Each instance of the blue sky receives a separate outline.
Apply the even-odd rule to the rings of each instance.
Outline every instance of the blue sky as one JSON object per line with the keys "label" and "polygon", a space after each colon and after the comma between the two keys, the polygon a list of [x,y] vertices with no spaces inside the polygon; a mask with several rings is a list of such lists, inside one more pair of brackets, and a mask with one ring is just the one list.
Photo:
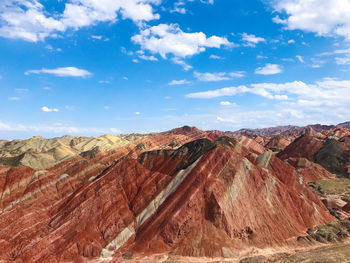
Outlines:
{"label": "blue sky", "polygon": [[279,125],[333,124],[350,120],[350,0],[180,0],[174,1],[152,0],[2,0],[0,4],[0,128],[0,139],[25,138],[36,135],[51,137],[67,134],[78,135],[91,135],[162,131],[185,125],[196,126],[203,129],[236,130],[242,128],[256,128]]}

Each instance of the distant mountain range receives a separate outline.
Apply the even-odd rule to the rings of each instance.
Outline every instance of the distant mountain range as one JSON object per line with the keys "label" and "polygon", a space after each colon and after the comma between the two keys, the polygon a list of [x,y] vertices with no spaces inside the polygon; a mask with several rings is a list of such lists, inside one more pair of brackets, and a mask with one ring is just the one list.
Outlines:
{"label": "distant mountain range", "polygon": [[237,131],[233,132],[235,133],[242,134],[248,134],[262,136],[271,136],[283,134],[299,133],[305,129],[307,127],[311,127],[316,131],[329,130],[337,126],[339,126],[345,128],[350,129],[350,121],[346,122],[335,125],[328,125],[316,124],[305,126],[294,126],[290,125],[286,126],[280,126],[272,127],[257,129],[241,129]]}

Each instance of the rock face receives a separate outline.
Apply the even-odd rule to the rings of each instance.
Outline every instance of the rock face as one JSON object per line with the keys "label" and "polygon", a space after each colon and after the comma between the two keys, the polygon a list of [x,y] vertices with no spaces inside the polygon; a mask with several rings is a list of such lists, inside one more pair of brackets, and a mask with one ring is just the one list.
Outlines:
{"label": "rock face", "polygon": [[332,173],[342,176],[349,177],[350,173],[350,130],[339,127],[336,127],[328,131],[324,131],[323,133],[318,133],[313,130],[306,132],[289,145],[281,152],[277,156],[283,160],[286,160],[291,157],[300,158],[305,158],[312,162],[316,162]]}
{"label": "rock face", "polygon": [[[282,151],[280,156],[288,156],[288,163],[282,160],[255,140],[242,136],[229,137],[233,134],[214,131],[205,132],[193,127],[185,127],[158,134],[138,135],[89,139],[80,137],[49,140],[31,138],[27,145],[24,141],[2,142],[1,154],[2,158],[0,169],[0,262],[78,262],[104,260],[119,262],[123,259],[134,257],[140,259],[157,254],[197,257],[237,257],[241,251],[269,248],[296,247],[301,246],[298,237],[307,236],[307,230],[330,223],[336,220],[307,182],[335,177],[319,165],[311,162],[317,159],[316,153],[324,147],[327,136],[306,134]],[[315,143],[305,153],[293,157],[293,149],[303,149],[298,145],[316,136]],[[64,147],[72,151],[71,155],[62,154],[57,159],[53,153]],[[38,162],[24,162],[19,155],[34,155]],[[43,166],[40,157],[46,160],[48,152],[54,161]],[[344,151],[350,150],[341,144],[344,136],[337,140]],[[345,132],[332,131],[332,138]]]}
{"label": "rock face", "polygon": [[125,146],[131,142],[139,139],[143,135],[128,135],[122,136],[105,135],[97,138],[80,137],[64,136],[60,138],[48,139],[38,136],[33,137],[27,140],[19,141],[20,140],[8,141],[0,141],[0,164],[15,166],[22,165],[31,167],[35,169],[45,169],[51,167],[60,162],[70,158],[79,154],[87,154],[93,150],[95,155],[98,151],[105,152],[121,146]]}

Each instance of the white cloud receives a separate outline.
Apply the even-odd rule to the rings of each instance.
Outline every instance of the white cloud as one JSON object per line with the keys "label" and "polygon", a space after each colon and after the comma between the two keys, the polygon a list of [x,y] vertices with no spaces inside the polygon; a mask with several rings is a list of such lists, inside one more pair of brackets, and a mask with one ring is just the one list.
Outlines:
{"label": "white cloud", "polygon": [[138,57],[143,60],[150,61],[158,61],[158,58],[154,57],[156,56],[151,56],[141,55]]}
{"label": "white cloud", "polygon": [[60,111],[56,108],[51,108],[53,109],[46,107],[48,106],[44,106],[40,109],[44,112],[58,112]]}
{"label": "white cloud", "polygon": [[172,59],[171,57],[171,61],[175,64],[182,66],[185,71],[187,71],[193,68],[192,66],[188,64],[182,59],[177,57],[173,57]]}
{"label": "white cloud", "polygon": [[350,48],[346,48],[348,49],[343,49],[335,50],[334,53],[337,54],[349,54],[350,56]]}
{"label": "white cloud", "polygon": [[132,41],[141,46],[142,50],[146,50],[154,54],[160,54],[165,60],[168,54],[171,54],[176,57],[181,58],[191,57],[196,54],[203,52],[208,48],[219,48],[223,46],[232,46],[232,43],[227,40],[227,38],[215,36],[208,37],[203,32],[191,33],[183,32],[177,24],[159,24],[159,25],[146,28],[141,30],[140,34],[132,36]]}
{"label": "white cloud", "polygon": [[291,40],[288,40],[288,44],[293,44],[297,42],[293,39],[289,39]]}
{"label": "white cloud", "polygon": [[103,37],[99,35],[93,35],[91,36],[93,39],[102,40]]}
{"label": "white cloud", "polygon": [[112,83],[108,80],[101,80],[97,82],[100,84],[108,84]]}
{"label": "white cloud", "polygon": [[179,85],[187,85],[193,83],[187,80],[183,79],[184,80],[173,80],[167,84],[170,86]]}
{"label": "white cloud", "polygon": [[59,67],[61,68],[52,69],[48,69],[44,68],[40,70],[29,70],[25,72],[25,75],[36,74],[49,74],[61,77],[87,77],[92,75],[93,74],[88,71],[83,69],[81,69],[74,67]]}
{"label": "white cloud", "polygon": [[19,97],[10,97],[9,100],[14,101],[18,101],[22,99]]}
{"label": "white cloud", "polygon": [[24,124],[19,124],[7,123],[0,121],[0,132],[27,132],[33,134],[31,135],[38,134],[46,133],[65,134],[76,134],[80,135],[85,134],[89,135],[94,134],[104,134],[114,132],[112,133],[117,133],[121,132],[116,128],[86,127],[80,127],[69,125],[62,123],[57,123],[48,125],[38,124],[30,124],[32,125]]}
{"label": "white cloud", "polygon": [[[185,8],[186,2],[193,2],[196,0],[178,0],[178,1],[174,3],[174,7],[170,10],[170,13],[175,13],[186,14],[188,10]],[[200,0],[201,3],[208,4],[214,4],[214,0]]]}
{"label": "white cloud", "polygon": [[281,66],[276,64],[271,64],[269,63],[264,66],[265,67],[260,67],[255,70],[255,74],[267,75],[271,75],[281,73],[282,71],[282,70]]}
{"label": "white cloud", "polygon": [[252,84],[250,88],[245,86],[233,87],[229,87],[201,92],[187,94],[186,96],[187,98],[208,99],[227,96],[232,96],[249,93],[264,97],[265,98],[273,100],[288,100],[289,98],[285,93],[290,92],[285,89],[281,88],[276,88],[276,86],[272,84],[267,84]]}
{"label": "white cloud", "polygon": [[82,27],[94,25],[100,22],[115,22],[119,17],[125,19],[130,19],[137,23],[141,21],[147,21],[159,19],[159,15],[154,13],[152,5],[160,5],[161,0],[102,0],[98,1],[88,0],[69,0],[65,3],[63,13],[52,12],[48,12],[44,5],[37,0],[4,0],[0,9],[0,36],[7,38],[21,39],[34,42],[41,41],[48,37],[55,37],[59,34],[64,32],[68,29],[78,29]]}
{"label": "white cloud", "polygon": [[56,48],[56,49],[51,45],[47,45],[46,48],[51,51],[54,52],[52,51],[60,52],[63,50],[60,48]]}
{"label": "white cloud", "polygon": [[255,36],[256,35],[244,33],[242,35],[242,41],[246,43],[244,44],[247,46],[255,47],[256,45],[257,44],[261,42],[265,42],[266,40],[264,38]]}
{"label": "white cloud", "polygon": [[222,106],[228,106],[232,105],[231,102],[227,101],[221,101],[220,104]]}
{"label": "white cloud", "polygon": [[214,0],[200,0],[200,2],[207,4],[214,4]]}
{"label": "white cloud", "polygon": [[221,56],[214,55],[210,55],[209,58],[212,59],[220,60],[223,59]]}
{"label": "white cloud", "polygon": [[171,10],[170,11],[171,13],[175,13],[186,14],[187,12],[187,11],[185,7],[176,6]]}
{"label": "white cloud", "polygon": [[279,93],[283,92],[291,94],[297,96],[299,100],[304,101],[312,101],[314,105],[315,102],[329,105],[330,103],[333,105],[344,105],[350,101],[350,97],[345,94],[350,94],[350,81],[346,80],[342,81],[330,78],[325,79],[314,84],[306,84],[305,82],[299,81],[290,82],[281,84],[269,83],[251,84],[252,87],[261,89],[266,90],[270,92]]}
{"label": "white cloud", "polygon": [[285,25],[287,29],[294,30],[298,29],[309,32],[313,32],[320,36],[343,36],[350,42],[350,0],[317,0],[319,1],[311,0],[277,0],[272,2],[275,10],[287,16],[284,20],[277,16],[274,21]]}
{"label": "white cloud", "polygon": [[[334,59],[336,64],[341,65],[350,65],[350,48],[345,48],[347,49],[341,49],[335,50],[331,52],[324,52],[317,55],[317,57],[321,57],[332,56]],[[325,61],[314,58],[314,63],[316,66],[320,66],[325,63],[327,62]]]}
{"label": "white cloud", "polygon": [[[200,94],[190,97],[205,98],[218,97],[224,95],[228,95],[232,96],[248,92],[284,96],[288,96],[288,100],[278,100],[274,103],[269,101],[269,109],[260,110],[235,108],[234,114],[230,107],[220,107],[211,113],[216,117],[210,116],[206,119],[208,124],[212,129],[216,122],[220,129],[233,128],[251,128],[293,124],[298,125],[306,125],[312,123],[335,124],[341,122],[346,121],[350,115],[350,97],[346,94],[350,94],[350,80],[340,80],[328,78],[313,83],[306,83],[302,81],[296,81],[284,83],[263,83],[253,84],[243,89],[231,88],[212,91]],[[191,118],[195,121],[195,116]]]}
{"label": "white cloud", "polygon": [[71,111],[76,109],[76,107],[71,105],[67,105],[64,107],[66,110],[70,110]]}
{"label": "white cloud", "polygon": [[194,75],[197,79],[201,81],[212,82],[227,80],[229,80],[233,78],[240,78],[244,77],[245,73],[245,72],[240,71],[236,72],[222,72],[212,73],[206,72],[208,73],[201,73],[196,71],[195,70]]}
{"label": "white cloud", "polygon": [[140,115],[142,113],[138,112],[135,112],[135,115]]}
{"label": "white cloud", "polygon": [[337,64],[340,65],[350,65],[350,56],[346,56],[348,57],[336,57],[335,59]]}
{"label": "white cloud", "polygon": [[22,94],[28,92],[29,90],[30,89],[22,88],[19,88],[15,89],[16,93]]}
{"label": "white cloud", "polygon": [[51,90],[51,87],[46,86],[41,89],[48,91]]}
{"label": "white cloud", "polygon": [[304,63],[305,63],[305,62],[302,56],[298,55],[295,57],[300,61],[298,62]]}
{"label": "white cloud", "polygon": [[189,98],[194,98],[207,99],[220,97],[227,96],[232,96],[243,93],[247,92],[249,89],[245,86],[240,86],[236,87],[229,87],[215,90],[200,92],[187,94],[186,97]]}
{"label": "white cloud", "polygon": [[[334,52],[335,55],[336,53],[337,57],[335,57],[335,60],[336,64],[341,65],[350,65],[350,48],[346,49],[342,49],[336,50]],[[338,55],[344,55],[344,57],[338,57]]]}

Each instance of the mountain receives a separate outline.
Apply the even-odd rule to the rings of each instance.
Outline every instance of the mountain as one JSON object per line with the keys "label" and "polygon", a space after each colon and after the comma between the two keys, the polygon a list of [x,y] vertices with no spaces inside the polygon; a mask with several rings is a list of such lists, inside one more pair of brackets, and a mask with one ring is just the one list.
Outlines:
{"label": "mountain", "polygon": [[288,125],[289,126],[280,126],[258,129],[242,129],[232,133],[233,136],[246,136],[255,140],[262,145],[267,148],[275,152],[279,152],[281,151],[297,138],[303,134],[306,129],[311,128],[316,131],[319,132],[326,130],[330,130],[338,126],[345,128],[350,128],[350,122],[347,122],[336,125],[329,125],[315,124],[301,127]]}
{"label": "mountain", "polygon": [[350,130],[338,126],[328,131],[324,131],[320,134],[313,130],[306,132],[277,155],[283,160],[285,160],[291,157],[304,157],[311,161],[321,165],[330,172],[338,175],[339,176],[350,177]]}
{"label": "mountain", "polygon": [[344,128],[350,129],[350,122],[345,122],[337,125],[340,126]]}
{"label": "mountain", "polygon": [[[236,133],[216,131],[203,131],[193,127],[186,126],[165,132],[140,135],[136,134],[115,136],[109,135],[94,138],[65,136],[60,138],[48,139],[37,137],[22,141],[0,141],[0,262],[118,262],[132,260],[159,262],[169,259],[180,262],[205,261],[225,258],[232,261],[253,262],[256,258],[273,261],[301,250],[312,251],[323,243],[345,239],[350,227],[346,220],[350,217],[347,198],[339,195],[334,200],[330,186],[339,180],[347,180],[327,167],[327,158],[342,149],[340,156],[346,151],[350,136],[350,130],[338,127],[318,133],[311,128],[304,130],[302,134],[277,155],[256,140]],[[328,140],[335,140],[338,144],[327,145]],[[319,186],[324,181],[329,182],[326,186]],[[291,137],[296,136],[292,127]],[[271,140],[265,138],[261,133],[262,140]]]}

